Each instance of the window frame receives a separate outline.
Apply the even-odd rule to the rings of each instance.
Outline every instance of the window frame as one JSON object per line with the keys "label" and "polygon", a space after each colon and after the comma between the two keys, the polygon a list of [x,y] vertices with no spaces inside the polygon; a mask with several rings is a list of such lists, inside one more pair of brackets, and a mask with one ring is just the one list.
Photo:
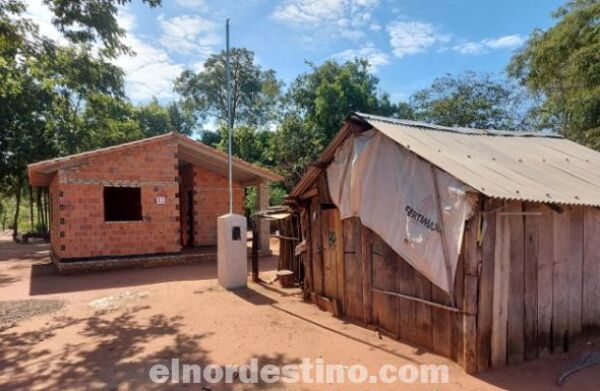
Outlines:
{"label": "window frame", "polygon": [[[103,186],[102,192],[103,208],[103,221],[106,223],[129,223],[144,222],[142,196],[142,188],[139,186]],[[118,197],[118,194],[112,194],[108,196],[112,198],[107,199],[107,193],[113,192],[117,192],[119,191],[128,191],[132,192],[125,197],[131,197],[131,198],[136,197],[139,202],[139,206],[138,210],[132,212],[128,215],[124,217],[124,213],[115,212],[113,204],[112,208],[112,212],[108,214],[107,205],[107,201],[115,202],[114,197]],[[136,191],[137,196],[132,194]],[[126,196],[121,194],[121,198]],[[138,207],[137,203],[134,207]]]}

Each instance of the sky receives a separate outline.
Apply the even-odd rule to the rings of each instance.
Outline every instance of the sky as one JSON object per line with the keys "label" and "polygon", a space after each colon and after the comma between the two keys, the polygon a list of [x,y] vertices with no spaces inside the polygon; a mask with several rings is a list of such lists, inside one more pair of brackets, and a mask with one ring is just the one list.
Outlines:
{"label": "sky", "polygon": [[[203,62],[210,54],[220,52],[225,47],[225,19],[231,19],[231,47],[246,47],[255,53],[257,62],[264,68],[273,70],[288,86],[298,74],[309,71],[306,61],[318,64],[329,59],[343,61],[357,56],[367,58],[380,81],[380,89],[389,93],[394,101],[407,100],[413,92],[429,86],[434,79],[448,73],[457,74],[467,70],[497,74],[503,73],[513,52],[519,48],[535,28],[546,29],[555,23],[550,14],[564,2],[557,0],[249,0],[163,0],[162,7],[151,9],[139,0],[119,10],[118,21],[127,33],[125,42],[138,54],[134,57],[122,56],[113,61],[126,72],[126,93],[134,103],[144,103],[155,97],[164,103],[178,99],[172,88],[174,79],[185,69],[201,70]],[[51,14],[40,0],[27,0],[29,17],[39,24],[42,33],[60,41],[60,36],[51,24]]]}

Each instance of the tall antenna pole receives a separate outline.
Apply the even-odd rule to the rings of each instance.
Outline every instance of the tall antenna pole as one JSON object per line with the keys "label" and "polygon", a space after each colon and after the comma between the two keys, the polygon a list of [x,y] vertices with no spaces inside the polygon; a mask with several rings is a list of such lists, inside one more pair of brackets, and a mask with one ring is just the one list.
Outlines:
{"label": "tall antenna pole", "polygon": [[233,195],[232,172],[232,115],[231,111],[232,107],[231,100],[231,81],[230,58],[229,24],[229,18],[226,21],[226,66],[227,88],[227,117],[228,139],[228,170],[229,192],[229,214],[233,214]]}

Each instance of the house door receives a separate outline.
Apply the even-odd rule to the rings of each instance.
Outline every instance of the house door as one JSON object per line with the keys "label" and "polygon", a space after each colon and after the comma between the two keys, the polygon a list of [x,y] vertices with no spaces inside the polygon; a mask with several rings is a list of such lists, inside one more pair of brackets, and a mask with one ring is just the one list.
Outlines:
{"label": "house door", "polygon": [[188,246],[193,247],[194,245],[194,204],[193,199],[194,191],[187,191],[187,224],[188,242]]}

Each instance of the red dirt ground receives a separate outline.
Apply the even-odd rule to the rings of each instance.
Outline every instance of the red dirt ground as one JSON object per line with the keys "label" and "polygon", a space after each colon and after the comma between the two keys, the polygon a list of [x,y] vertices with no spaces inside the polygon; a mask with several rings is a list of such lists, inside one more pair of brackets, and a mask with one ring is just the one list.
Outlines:
{"label": "red dirt ground", "polygon": [[[207,388],[197,385],[170,384],[168,388],[205,389],[291,389],[295,390],[326,389],[342,389],[481,390],[485,389],[538,390],[562,389],[583,391],[600,389],[600,367],[589,368],[572,376],[563,387],[556,386],[556,379],[566,364],[585,350],[600,350],[600,340],[592,341],[568,354],[559,354],[503,370],[490,371],[475,377],[467,375],[456,364],[419,348],[386,338],[380,339],[375,332],[340,320],[302,301],[298,289],[283,290],[277,284],[261,285],[250,283],[248,289],[232,292],[221,289],[216,282],[216,264],[209,263],[59,276],[48,262],[48,246],[42,243],[25,245],[13,244],[5,234],[0,241],[0,301],[32,299],[61,299],[67,302],[58,312],[32,317],[0,333],[0,390],[27,389],[108,389],[117,390],[166,388],[149,381],[148,370],[153,364],[179,358],[183,364],[244,364],[252,358],[281,365],[300,362],[303,358],[323,358],[326,363],[363,364],[374,374],[384,364],[402,365],[419,363],[446,364],[450,367],[450,384],[432,385],[365,385],[263,384],[255,386],[218,384]],[[122,302],[114,308],[102,309],[92,308],[88,302],[124,292],[140,297]],[[261,277],[271,280],[276,262],[275,257],[261,259]]]}

